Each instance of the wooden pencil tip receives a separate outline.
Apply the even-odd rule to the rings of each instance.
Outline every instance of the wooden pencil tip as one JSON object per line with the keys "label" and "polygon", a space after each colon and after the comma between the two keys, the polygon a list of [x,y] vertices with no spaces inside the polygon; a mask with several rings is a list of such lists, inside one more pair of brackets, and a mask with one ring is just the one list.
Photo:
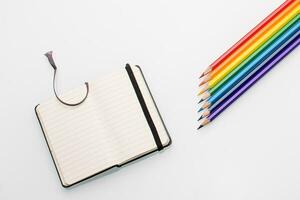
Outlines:
{"label": "wooden pencil tip", "polygon": [[203,126],[204,125],[200,125],[197,130],[200,130]]}
{"label": "wooden pencil tip", "polygon": [[212,67],[210,65],[202,74],[199,78],[201,78],[206,75],[212,71]]}
{"label": "wooden pencil tip", "polygon": [[210,123],[210,119],[206,117],[205,117],[201,120],[203,120],[201,123],[201,124],[198,129],[198,130]]}
{"label": "wooden pencil tip", "polygon": [[198,86],[200,87],[201,86],[207,82],[208,81],[203,80]]}
{"label": "wooden pencil tip", "polygon": [[205,88],[201,90],[200,91],[197,96],[199,96],[203,94],[203,93],[207,91],[207,88]]}
{"label": "wooden pencil tip", "polygon": [[206,101],[202,106],[201,108],[204,109],[209,108],[211,105],[212,104],[208,101]]}
{"label": "wooden pencil tip", "polygon": [[204,83],[206,84],[202,85],[198,94],[198,96],[199,96],[205,92],[209,90],[209,84],[208,83]]}
{"label": "wooden pencil tip", "polygon": [[199,84],[199,88],[200,87],[212,79],[211,78],[210,71],[207,75],[206,73],[206,76],[202,78],[201,83]]}
{"label": "wooden pencil tip", "polygon": [[203,94],[202,94],[201,98],[198,103],[199,104],[204,101],[209,99],[211,95],[210,95],[209,91],[207,91]]}
{"label": "wooden pencil tip", "polygon": [[203,119],[203,115],[197,120],[199,121]]}
{"label": "wooden pencil tip", "polygon": [[206,75],[203,73],[199,76],[199,80],[200,79],[204,76]]}
{"label": "wooden pencil tip", "polygon": [[205,100],[203,99],[202,99],[197,103],[199,104]]}

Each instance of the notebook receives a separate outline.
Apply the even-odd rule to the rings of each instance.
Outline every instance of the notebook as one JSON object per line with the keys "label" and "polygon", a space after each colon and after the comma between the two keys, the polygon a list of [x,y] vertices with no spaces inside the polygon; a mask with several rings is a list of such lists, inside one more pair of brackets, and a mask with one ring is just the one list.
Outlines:
{"label": "notebook", "polygon": [[[140,67],[136,66],[131,66],[127,64],[125,68],[100,78],[89,83],[89,93],[85,101],[81,104],[77,106],[68,106],[61,103],[54,97],[36,106],[35,111],[45,138],[61,182],[63,187],[69,187],[82,181],[115,167],[119,167],[152,153],[163,149],[171,144],[171,139],[166,128],[151,94]],[[59,96],[67,102],[76,102],[83,98],[85,91],[85,87],[81,86]]]}

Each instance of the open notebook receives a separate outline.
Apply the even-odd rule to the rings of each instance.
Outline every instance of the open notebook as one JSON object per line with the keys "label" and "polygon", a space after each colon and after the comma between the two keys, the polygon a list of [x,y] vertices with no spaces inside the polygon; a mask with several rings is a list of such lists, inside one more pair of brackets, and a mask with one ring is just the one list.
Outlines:
{"label": "open notebook", "polygon": [[[114,167],[119,167],[130,162],[156,151],[161,150],[165,147],[171,144],[171,140],[147,85],[141,70],[138,66],[132,66],[126,65],[126,68],[89,83],[90,91],[88,96],[85,102],[77,106],[71,107],[60,103],[55,97],[36,106],[35,110],[61,181],[63,187],[68,187],[87,179]],[[61,95],[62,98],[70,102],[75,102],[82,99],[85,89],[83,86]]]}

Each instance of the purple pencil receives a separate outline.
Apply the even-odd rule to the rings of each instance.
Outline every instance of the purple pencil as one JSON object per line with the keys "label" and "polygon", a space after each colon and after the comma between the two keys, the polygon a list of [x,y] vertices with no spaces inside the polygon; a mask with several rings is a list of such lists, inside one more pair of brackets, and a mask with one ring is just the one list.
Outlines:
{"label": "purple pencil", "polygon": [[241,85],[237,88],[227,97],[221,102],[220,101],[219,105],[210,111],[210,115],[204,118],[199,128],[197,129],[199,129],[208,124],[212,121],[218,116],[228,107],[236,100],[253,85],[259,80],[267,73],[277,64],[283,59],[300,44],[300,36],[298,35],[297,37],[290,42],[280,51],[276,54],[259,70],[250,77]]}

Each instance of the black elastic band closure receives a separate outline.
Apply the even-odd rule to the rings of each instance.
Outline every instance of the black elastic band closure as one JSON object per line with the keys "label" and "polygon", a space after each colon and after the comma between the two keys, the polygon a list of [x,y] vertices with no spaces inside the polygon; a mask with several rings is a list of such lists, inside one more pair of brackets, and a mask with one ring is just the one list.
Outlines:
{"label": "black elastic band closure", "polygon": [[56,86],[55,82],[56,78],[57,67],[54,61],[52,54],[54,52],[50,51],[45,54],[45,55],[48,59],[49,63],[50,63],[54,70],[53,83],[53,87],[54,93],[59,102],[60,102],[65,105],[70,106],[76,106],[81,104],[87,99],[89,92],[89,85],[86,81],[85,83],[86,87],[86,94],[85,96],[80,102],[76,103],[68,103],[64,101],[60,98],[59,97],[56,91],[56,87],[54,86]]}
{"label": "black elastic band closure", "polygon": [[163,149],[164,148],[161,142],[159,135],[152,119],[146,104],[144,99],[137,82],[135,78],[134,74],[129,64],[126,64],[126,67],[125,67],[130,79],[133,86],[138,99],[142,109],[145,117],[151,130],[152,134],[156,144],[159,151]]}

